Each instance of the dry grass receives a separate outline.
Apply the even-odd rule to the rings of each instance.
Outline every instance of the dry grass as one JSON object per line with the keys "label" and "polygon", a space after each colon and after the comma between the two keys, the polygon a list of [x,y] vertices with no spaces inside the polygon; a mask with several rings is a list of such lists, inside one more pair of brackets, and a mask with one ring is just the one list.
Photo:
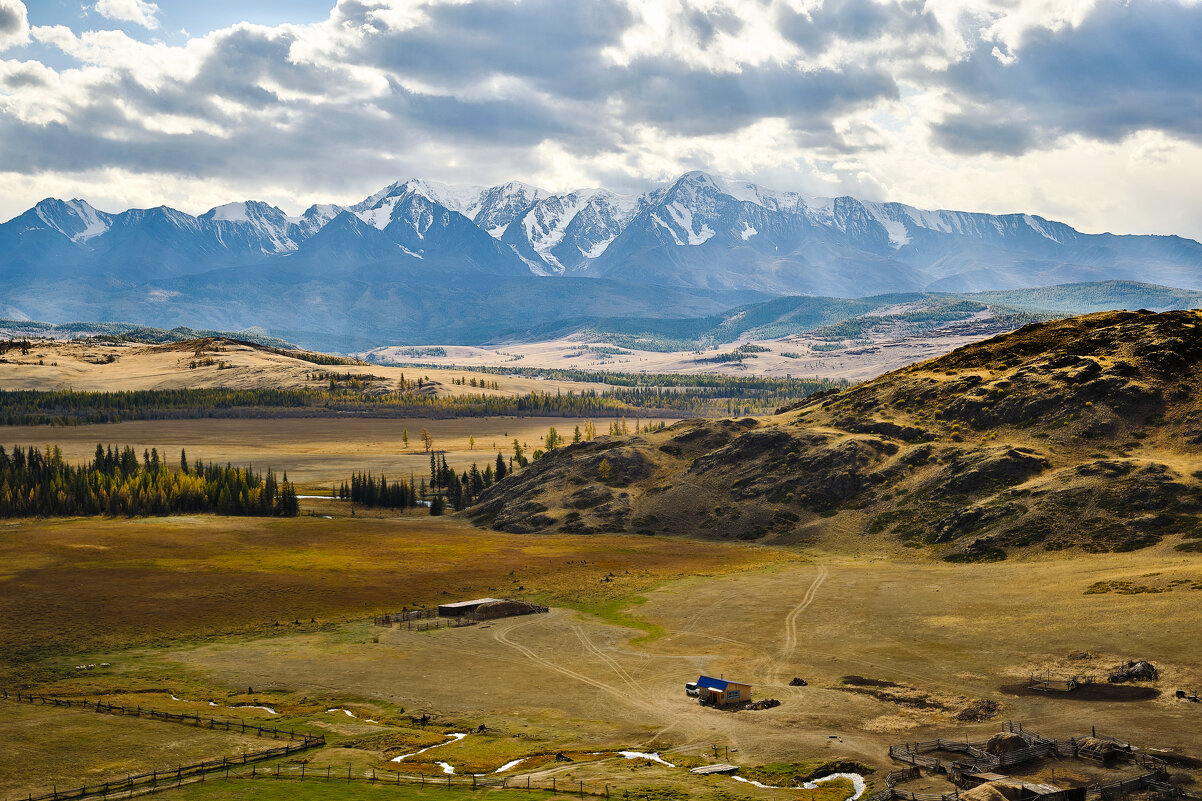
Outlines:
{"label": "dry grass", "polygon": [[[374,365],[320,365],[260,347],[229,343],[216,346],[211,340],[160,345],[106,345],[37,341],[27,356],[11,350],[0,362],[0,389],[72,390],[106,392],[146,389],[210,388],[217,387],[238,389],[322,387],[305,375],[322,372],[368,374],[385,379],[381,386],[394,386],[402,376],[411,381],[421,378],[440,396],[480,393],[499,396],[525,395],[531,392],[580,391],[584,389],[601,389],[600,385],[488,375],[483,378],[499,383],[496,390],[456,385],[452,380],[481,378],[481,373],[455,369],[397,368]],[[227,363],[223,370],[215,364],[190,368],[190,363],[207,359]]]}
{"label": "dry grass", "polygon": [[0,751],[0,798],[47,790],[56,785],[61,790],[123,778],[128,774],[241,754],[243,750],[261,750],[271,745],[266,741],[233,733],[217,732],[146,719],[117,717],[91,712],[5,701],[0,701],[0,739],[5,745]]}
{"label": "dry grass", "polygon": [[[1057,736],[1081,735],[1092,726],[1142,744],[1202,753],[1194,705],[1173,701],[1171,689],[1202,684],[1202,654],[1193,638],[1179,636],[1202,612],[1202,595],[1084,595],[1093,581],[1151,572],[1196,573],[1165,548],[1138,553],[980,565],[947,565],[820,554],[819,563],[673,581],[644,594],[647,602],[623,611],[665,630],[664,636],[640,646],[627,629],[564,611],[473,627],[426,633],[362,626],[269,639],[245,640],[140,656],[145,670],[184,673],[213,683],[300,696],[337,687],[347,698],[432,712],[441,731],[469,731],[482,722],[492,731],[434,751],[425,760],[494,768],[506,759],[561,748],[591,750],[634,748],[704,756],[712,743],[737,749],[731,760],[749,765],[806,759],[851,758],[885,769],[888,743],[937,736],[982,738],[1010,718]],[[1130,658],[1149,658],[1162,670],[1164,695],[1155,700],[1120,704],[1007,694],[1002,688],[1085,649],[1098,654],[1094,667]],[[782,706],[768,711],[730,713],[700,708],[683,694],[681,685],[701,673],[750,681],[756,697],[782,699]],[[937,706],[914,706],[886,697],[847,693],[841,678],[851,673],[903,685],[940,702]],[[981,698],[1001,703],[999,718],[986,723],[958,723],[956,713]],[[627,775],[631,765],[606,761],[589,770],[600,775]],[[809,687],[787,686],[794,675],[807,679]]]}
{"label": "dry grass", "polygon": [[[782,552],[659,538],[617,536],[532,538],[477,530],[457,520],[420,517],[387,520],[261,519],[185,517],[164,519],[15,521],[0,527],[0,643],[9,670],[46,655],[139,643],[170,642],[234,632],[276,633],[282,628],[307,630],[324,623],[458,597],[497,594],[562,599],[581,604],[632,595],[672,579],[701,572],[725,572],[788,559]],[[63,656],[59,668],[71,668],[73,660]],[[615,581],[601,582],[612,571]]]}
{"label": "dry grass", "polygon": [[[328,494],[332,484],[348,479],[353,471],[362,470],[385,474],[391,479],[429,476],[429,455],[423,450],[420,433],[428,428],[437,449],[446,451],[448,464],[462,471],[475,462],[481,468],[495,461],[498,450],[511,457],[516,437],[530,453],[541,444],[550,426],[570,440],[574,427],[585,422],[577,418],[350,419],[212,419],[143,421],[63,427],[15,426],[0,428],[0,445],[59,445],[69,461],[91,460],[97,443],[133,446],[137,452],[156,447],[171,465],[177,462],[182,447],[191,459],[247,464],[284,471],[309,494]],[[410,442],[406,445],[401,437],[406,431]]]}

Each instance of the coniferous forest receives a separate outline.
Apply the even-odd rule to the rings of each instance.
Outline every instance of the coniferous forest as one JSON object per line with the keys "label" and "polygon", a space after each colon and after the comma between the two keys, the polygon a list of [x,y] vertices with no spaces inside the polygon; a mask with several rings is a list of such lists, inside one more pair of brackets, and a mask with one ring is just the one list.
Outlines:
{"label": "coniferous forest", "polygon": [[179,464],[170,467],[154,448],[139,457],[132,447],[117,449],[97,445],[94,461],[79,466],[66,463],[58,447],[44,449],[14,447],[10,453],[0,446],[0,517],[109,515],[116,516],[158,516],[195,513],[255,516],[296,516],[298,503],[294,486],[284,477],[279,481],[270,467],[264,475],[250,469],[201,462],[188,463],[185,452],[181,451]]}
{"label": "coniferous forest", "polygon": [[461,473],[448,466],[444,454],[430,453],[430,480],[423,477],[418,484],[414,479],[389,482],[384,475],[376,477],[367,472],[355,472],[349,482],[344,482],[336,488],[335,497],[367,507],[405,509],[427,504],[431,515],[439,515],[448,509],[458,511],[471,506],[483,491],[506,476],[511,470],[502,454],[498,453],[495,464],[489,463],[482,471],[475,463]]}
{"label": "coniferous forest", "polygon": [[182,419],[208,417],[239,418],[298,416],[428,417],[433,418],[515,416],[630,417],[684,416],[735,416],[769,413],[815,392],[846,387],[842,380],[701,375],[598,373],[575,370],[531,370],[511,369],[510,374],[536,376],[559,380],[587,380],[610,385],[604,393],[593,390],[566,393],[532,392],[524,395],[504,396],[481,393],[444,396],[421,394],[419,381],[398,391],[379,393],[365,391],[365,384],[329,373],[313,374],[333,379],[330,385],[301,389],[248,389],[208,388],[106,392],[18,390],[0,391],[0,425],[71,425],[157,419]]}

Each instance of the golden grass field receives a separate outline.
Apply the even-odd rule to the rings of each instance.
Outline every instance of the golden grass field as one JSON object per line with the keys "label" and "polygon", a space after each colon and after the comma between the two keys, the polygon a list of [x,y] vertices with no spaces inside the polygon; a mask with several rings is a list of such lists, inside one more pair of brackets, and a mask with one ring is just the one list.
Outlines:
{"label": "golden grass field", "polygon": [[[454,517],[350,515],[344,504],[318,500],[303,507],[320,515],[293,519],[217,518],[11,520],[0,524],[0,684],[35,691],[261,721],[326,735],[330,745],[303,756],[308,770],[348,771],[359,777],[401,768],[428,777],[495,771],[519,758],[507,776],[624,788],[657,799],[787,798],[846,801],[852,787],[836,782],[813,791],[762,790],[721,776],[695,777],[686,769],[718,759],[742,765],[751,776],[789,776],[828,760],[863,762],[877,788],[889,768],[888,744],[937,738],[984,739],[1009,719],[1056,738],[1099,732],[1202,758],[1202,705],[1176,699],[1173,691],[1202,689],[1202,568],[1197,553],[1174,550],[1177,536],[1127,554],[1017,548],[1002,562],[951,564],[870,528],[866,510],[816,519],[826,535],[805,546],[705,541],[660,535],[499,534]],[[8,429],[10,443],[61,445],[70,459],[89,459],[97,441],[159,448],[171,461],[184,446],[192,458],[277,467],[312,492],[366,468],[394,477],[425,476],[429,461],[416,442],[424,426],[456,466],[491,458],[515,436],[532,447],[551,424],[567,435],[576,421],[535,420],[297,420],[161,421],[67,428]],[[0,717],[0,737],[26,726],[37,734],[15,734],[28,756],[0,760],[0,787],[23,788],[24,763],[54,761],[56,782],[83,784],[138,758],[154,764],[180,761],[173,748],[208,749],[181,726],[148,722],[123,739],[110,735],[114,719],[98,716],[22,724],[28,709]],[[372,625],[374,614],[484,595],[523,598],[549,605],[551,612],[432,631]],[[239,779],[181,788],[176,795],[204,798],[433,798],[431,790]],[[1026,677],[1039,672],[1100,675],[1129,659],[1148,659],[1160,669],[1160,682],[1072,695],[1025,693]],[[685,696],[682,685],[703,673],[747,681],[757,699],[779,699],[773,710],[730,712],[704,708]],[[665,518],[695,505],[715,538],[739,533],[714,487],[684,481],[656,497]],[[582,474],[559,457],[546,463],[563,469],[546,491],[561,507]],[[1197,468],[1176,430],[1121,446],[1154,449],[1171,439],[1182,472]],[[1056,777],[1078,782],[1110,780],[1124,771],[1058,763]],[[928,410],[899,411],[892,404],[881,417],[932,425]],[[622,749],[659,753],[676,767],[616,755]],[[658,445],[676,432],[642,439],[655,460],[667,458]],[[986,702],[998,706],[989,720],[960,720]],[[1181,785],[1199,791],[1198,771],[1179,770]],[[1050,437],[1040,447],[1063,454],[1062,440]],[[401,453],[400,433],[407,428],[413,453]],[[639,488],[614,486],[616,503]]]}
{"label": "golden grass field", "polygon": [[244,749],[252,751],[270,747],[264,740],[235,733],[218,732],[136,718],[121,718],[78,710],[0,701],[0,739],[5,745],[0,751],[0,798],[13,798],[56,786],[61,790],[151,770],[239,754]]}
{"label": "golden grass field", "polygon": [[[279,351],[223,340],[208,340],[160,345],[130,343],[120,345],[39,340],[25,356],[13,349],[0,358],[0,389],[66,390],[103,392],[218,387],[236,389],[295,389],[321,387],[311,376],[316,373],[371,375],[381,379],[379,389],[394,389],[402,376],[411,382],[421,377],[436,395],[479,394],[504,396],[523,395],[533,392],[565,392],[604,388],[595,384],[488,375],[451,368],[398,368],[367,364],[319,365]],[[486,388],[452,383],[461,379],[487,379],[491,384]],[[491,388],[492,380],[498,383],[498,389]],[[211,358],[215,364],[201,364]]]}
{"label": "golden grass field", "polygon": [[[494,418],[416,419],[335,419],[313,418],[157,420],[59,427],[41,426],[11,426],[0,429],[0,445],[60,445],[68,462],[91,461],[97,443],[133,446],[137,452],[156,447],[174,465],[183,447],[190,458],[286,471],[302,492],[328,495],[332,483],[348,480],[354,470],[368,470],[378,476],[382,471],[390,480],[429,477],[429,454],[422,449],[421,432],[428,429],[436,449],[444,451],[449,465],[461,471],[476,462],[482,471],[501,451],[507,459],[513,455],[513,439],[519,439],[528,455],[541,446],[550,426],[570,440],[574,428],[585,423],[583,418]],[[600,430],[607,430],[609,419],[594,421]],[[402,439],[407,432],[408,446]],[[475,438],[474,450],[469,439]]]}
{"label": "golden grass field", "polygon": [[[611,535],[523,537],[473,529],[456,519],[414,518],[397,520],[244,520],[201,518],[18,522],[0,534],[0,603],[7,681],[29,683],[43,690],[206,714],[210,704],[267,704],[280,715],[242,709],[236,714],[326,733],[333,745],[310,756],[313,769],[390,770],[390,757],[443,741],[447,732],[472,732],[460,741],[405,761],[405,770],[442,776],[441,760],[464,772],[489,772],[512,759],[528,758],[516,775],[675,789],[701,796],[770,797],[763,791],[719,777],[690,777],[683,768],[710,760],[716,744],[730,761],[749,766],[845,757],[888,771],[887,744],[935,737],[985,737],[1007,718],[1059,737],[1101,731],[1194,755],[1202,753],[1198,705],[1174,700],[1172,690],[1202,685],[1202,646],[1190,634],[1202,612],[1202,567],[1164,545],[1125,555],[1060,555],[972,565],[937,564],[904,554],[829,552]],[[1006,688],[1045,668],[1098,671],[1127,658],[1150,658],[1162,671],[1160,698],[1124,703],[1016,694]],[[429,632],[372,626],[372,612],[486,594],[535,598],[552,605],[552,613]],[[755,696],[784,702],[770,711],[728,713],[696,706],[681,687],[702,672],[752,682]],[[996,720],[958,723],[956,713],[981,698],[1002,704]],[[611,755],[623,748],[661,752],[677,769]],[[899,685],[880,696],[842,679],[856,675]],[[1098,592],[1099,583],[1161,592]],[[82,661],[112,663],[108,669],[74,671]],[[832,785],[820,801],[841,801],[847,794]],[[549,761],[557,750],[577,756],[570,764]],[[415,725],[409,715],[430,713],[430,726]],[[217,785],[189,793],[227,795]],[[1081,662],[1066,657],[1084,650],[1096,656]],[[807,679],[807,687],[787,686],[794,675]]]}

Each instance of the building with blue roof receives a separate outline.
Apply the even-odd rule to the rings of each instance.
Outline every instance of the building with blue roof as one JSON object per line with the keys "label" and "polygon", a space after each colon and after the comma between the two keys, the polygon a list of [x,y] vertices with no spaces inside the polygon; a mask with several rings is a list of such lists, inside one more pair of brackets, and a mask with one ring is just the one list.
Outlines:
{"label": "building with blue roof", "polygon": [[696,682],[686,684],[686,691],[689,696],[698,697],[700,703],[721,706],[751,701],[751,688],[749,684],[701,675]]}

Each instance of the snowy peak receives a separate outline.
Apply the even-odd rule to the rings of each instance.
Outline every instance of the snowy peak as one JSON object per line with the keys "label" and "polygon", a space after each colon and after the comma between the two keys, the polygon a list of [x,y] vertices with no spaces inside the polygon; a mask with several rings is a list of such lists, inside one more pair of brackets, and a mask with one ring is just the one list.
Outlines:
{"label": "snowy peak", "polygon": [[336,217],[349,210],[345,207],[333,204],[313,204],[300,217],[292,220],[299,230],[302,239],[306,239],[314,235]]}
{"label": "snowy peak", "polygon": [[597,258],[622,231],[633,216],[640,200],[636,197],[618,195],[603,189],[587,189],[563,194],[547,195],[532,205],[506,231],[502,240],[515,249],[533,271],[542,274],[560,274],[581,269],[591,260]]}
{"label": "snowy peak", "polygon": [[35,275],[67,270],[152,279],[267,263],[280,256],[319,275],[323,261],[351,271],[367,266],[385,271],[397,263],[453,275],[580,276],[710,290],[845,296],[916,290],[971,291],[1103,280],[1146,280],[1172,286],[1202,286],[1202,244],[1180,238],[1083,235],[1069,226],[1026,213],[1000,215],[916,208],[905,204],[863,201],[850,196],[826,198],[768,189],[748,181],[695,170],[634,197],[596,188],[553,193],[516,180],[490,187],[459,186],[414,179],[392,183],[350,207],[328,204],[312,205],[296,218],[263,201],[244,201],[220,205],[196,217],[165,207],[105,214],[81,200],[47,199],[0,227],[0,276]]}
{"label": "snowy peak", "polygon": [[214,225],[216,234],[222,241],[229,234],[246,239],[257,240],[258,249],[265,254],[293,251],[297,248],[301,230],[295,230],[295,224],[281,209],[261,201],[244,201],[218,206],[201,215],[200,220]]}
{"label": "snowy peak", "polygon": [[218,221],[253,223],[288,221],[283,211],[276,207],[260,201],[242,201],[217,206],[201,215],[200,218]]}
{"label": "snowy peak", "polygon": [[510,182],[505,184],[481,190],[473,201],[460,210],[481,228],[495,238],[500,239],[511,224],[525,214],[534,204],[548,196],[546,191],[521,182]]}
{"label": "snowy peak", "polygon": [[45,226],[62,234],[76,243],[81,243],[107,232],[111,226],[113,215],[98,211],[84,200],[75,199],[64,201],[52,198],[47,198],[38,203],[33,210],[35,217]]}

